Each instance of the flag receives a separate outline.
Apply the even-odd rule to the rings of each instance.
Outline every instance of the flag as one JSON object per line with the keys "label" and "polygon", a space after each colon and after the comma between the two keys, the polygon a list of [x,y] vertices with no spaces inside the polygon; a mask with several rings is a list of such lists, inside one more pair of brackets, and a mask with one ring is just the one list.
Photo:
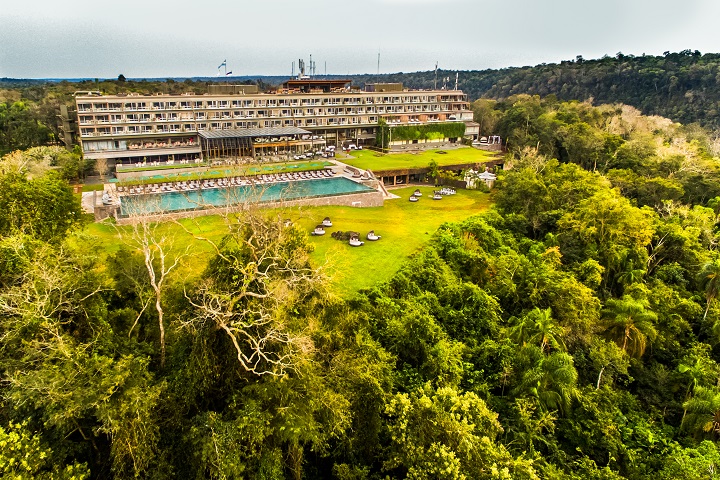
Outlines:
{"label": "flag", "polygon": [[232,71],[230,71],[225,74],[227,76],[228,76],[232,75]]}
{"label": "flag", "polygon": [[221,67],[226,66],[226,60],[224,60],[218,67],[219,70]]}

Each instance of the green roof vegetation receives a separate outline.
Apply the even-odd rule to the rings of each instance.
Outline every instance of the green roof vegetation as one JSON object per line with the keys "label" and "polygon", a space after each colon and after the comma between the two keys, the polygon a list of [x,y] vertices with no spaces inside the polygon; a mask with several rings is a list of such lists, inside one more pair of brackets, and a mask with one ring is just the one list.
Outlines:
{"label": "green roof vegetation", "polygon": [[489,162],[498,158],[497,154],[468,147],[458,147],[450,149],[429,150],[417,153],[395,153],[383,154],[370,150],[355,150],[350,153],[350,158],[338,157],[338,160],[360,169],[376,171],[412,168],[426,168],[431,161],[435,161],[439,167],[462,164]]}

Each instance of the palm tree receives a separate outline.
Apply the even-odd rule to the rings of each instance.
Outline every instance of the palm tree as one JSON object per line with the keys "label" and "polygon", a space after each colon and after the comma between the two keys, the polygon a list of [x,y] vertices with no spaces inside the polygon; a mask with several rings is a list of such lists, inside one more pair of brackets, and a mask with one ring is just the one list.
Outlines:
{"label": "palm tree", "polygon": [[703,265],[698,275],[698,279],[701,287],[705,290],[706,306],[703,318],[703,322],[706,319],[711,303],[715,300],[720,292],[720,259],[717,258]]}
{"label": "palm tree", "polygon": [[526,347],[525,352],[532,366],[525,371],[519,384],[512,393],[519,396],[526,395],[536,398],[541,406],[546,410],[556,410],[563,412],[568,410],[575,393],[575,387],[578,376],[571,356],[564,352],[555,352],[545,356],[540,348],[533,346]]}
{"label": "palm tree", "polygon": [[720,434],[720,391],[715,387],[706,388],[699,385],[694,388],[694,396],[682,405],[687,412],[687,416],[683,419],[683,427],[698,432],[700,431],[716,435]]}
{"label": "palm tree", "polygon": [[[678,366],[678,371],[683,374],[687,374],[691,380],[688,385],[685,396],[686,402],[691,398],[690,395],[691,389],[697,389],[698,387],[702,387],[712,379],[717,378],[717,365],[705,356],[698,356],[695,360],[695,362],[681,363]],[[683,419],[684,420],[687,414],[687,408],[684,408]]]}
{"label": "palm tree", "polygon": [[654,326],[657,316],[654,312],[646,310],[646,302],[638,300],[626,295],[621,299],[612,299],[608,300],[602,312],[602,316],[607,322],[605,333],[612,340],[629,356],[638,358],[644,354],[648,340],[654,340],[657,334]]}
{"label": "palm tree", "polygon": [[529,312],[513,326],[510,332],[510,338],[516,341],[522,345],[531,344],[538,345],[543,353],[549,353],[550,349],[564,351],[565,347],[561,337],[564,332],[552,317],[551,308],[543,310],[536,308]]}

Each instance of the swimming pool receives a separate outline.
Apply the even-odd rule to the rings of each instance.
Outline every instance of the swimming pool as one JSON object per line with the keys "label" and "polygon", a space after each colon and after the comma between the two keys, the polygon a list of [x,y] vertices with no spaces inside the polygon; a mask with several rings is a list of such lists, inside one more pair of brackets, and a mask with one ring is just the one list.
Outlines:
{"label": "swimming pool", "polygon": [[121,204],[120,215],[126,217],[135,213],[150,214],[195,210],[234,205],[246,202],[258,203],[306,198],[341,195],[375,191],[371,188],[353,181],[346,178],[339,177],[335,178],[289,182],[280,182],[268,185],[248,186],[239,186],[180,192],[171,192],[121,197]]}

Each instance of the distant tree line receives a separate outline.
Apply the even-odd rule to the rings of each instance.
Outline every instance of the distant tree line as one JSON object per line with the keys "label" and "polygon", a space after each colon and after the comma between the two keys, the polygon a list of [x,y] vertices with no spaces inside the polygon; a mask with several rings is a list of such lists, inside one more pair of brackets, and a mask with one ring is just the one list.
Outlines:
{"label": "distant tree line", "polygon": [[[634,106],[647,115],[660,115],[685,124],[696,123],[715,129],[720,127],[720,54],[702,54],[698,51],[685,50],[677,53],[666,52],[664,56],[637,56],[618,53],[613,57],[607,56],[600,59],[586,60],[579,56],[573,60],[531,66],[459,72],[459,86],[468,96],[471,101],[481,98],[500,99],[523,93],[543,96],[554,95],[560,100],[593,100],[595,104],[620,103]],[[356,85],[379,82],[400,82],[411,88],[455,88],[455,70],[438,70],[437,79],[434,71],[351,76]]]}

